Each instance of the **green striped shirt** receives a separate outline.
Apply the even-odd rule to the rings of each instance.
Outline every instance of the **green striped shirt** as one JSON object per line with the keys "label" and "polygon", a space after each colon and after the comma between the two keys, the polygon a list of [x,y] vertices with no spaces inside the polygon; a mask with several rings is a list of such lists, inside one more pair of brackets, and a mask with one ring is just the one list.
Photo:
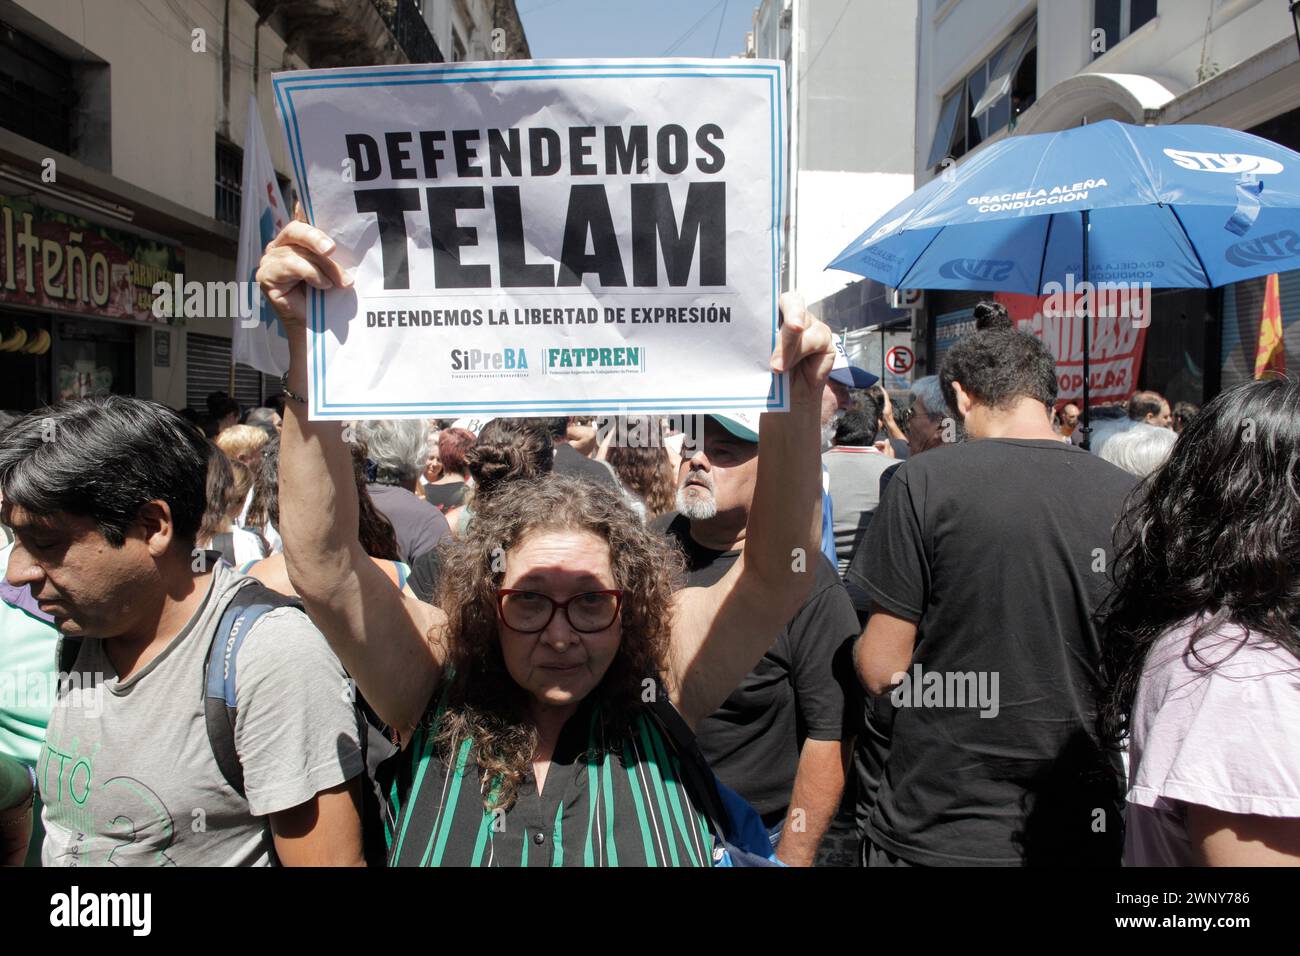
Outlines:
{"label": "green striped shirt", "polygon": [[393,786],[398,820],[391,836],[390,866],[708,866],[713,842],[706,819],[695,807],[704,803],[691,799],[678,757],[647,710],[636,717],[629,735],[616,747],[605,746],[597,706],[586,700],[563,727],[540,796],[530,769],[509,811],[485,811],[483,794],[492,784],[472,761],[472,743],[467,740],[458,742],[450,770],[433,745],[434,728],[424,724],[405,750],[405,761]]}

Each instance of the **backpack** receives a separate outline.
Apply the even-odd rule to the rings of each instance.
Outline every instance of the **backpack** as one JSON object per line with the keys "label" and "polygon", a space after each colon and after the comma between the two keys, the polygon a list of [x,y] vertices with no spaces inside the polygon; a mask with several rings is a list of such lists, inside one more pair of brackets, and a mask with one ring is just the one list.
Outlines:
{"label": "backpack", "polygon": [[745,799],[718,780],[699,747],[697,737],[669,700],[661,683],[649,706],[649,712],[673,746],[680,760],[683,773],[690,786],[691,795],[704,803],[698,808],[708,818],[714,838],[712,861],[713,867],[781,867],[785,865],[777,859],[761,817]]}
{"label": "backpack", "polygon": [[[236,691],[238,652],[253,625],[265,614],[282,607],[304,608],[301,600],[280,594],[251,578],[241,586],[225,608],[207,651],[203,679],[203,697],[207,734],[216,763],[224,779],[241,798],[246,798],[243,770],[235,747],[235,727],[238,713]],[[392,771],[385,765],[399,750],[387,735],[388,730],[357,692],[354,705],[361,753],[363,758],[362,813],[363,852],[368,867],[385,867],[394,815],[384,787]],[[70,671],[81,645],[82,638],[63,638],[59,643],[58,662],[60,675]]]}

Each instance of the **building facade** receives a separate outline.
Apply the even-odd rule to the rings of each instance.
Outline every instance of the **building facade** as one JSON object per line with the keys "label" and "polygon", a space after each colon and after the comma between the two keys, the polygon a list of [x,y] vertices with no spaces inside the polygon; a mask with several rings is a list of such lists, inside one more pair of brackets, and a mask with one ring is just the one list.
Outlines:
{"label": "building facade", "polygon": [[201,407],[208,392],[222,388],[250,407],[279,389],[254,369],[230,365],[233,319],[223,308],[175,319],[154,315],[154,283],[225,283],[235,279],[244,137],[250,93],[254,96],[286,209],[293,204],[289,158],[272,101],[271,72],[317,67],[447,60],[430,25],[473,14],[465,53],[488,59],[528,55],[513,0],[468,3],[463,0],[115,0],[0,0],[0,410],[25,411],[62,398],[109,393],[131,394],[178,407]]}
{"label": "building facade", "polygon": [[828,262],[869,224],[913,190],[913,96],[915,72],[916,0],[763,0],[754,12],[745,52],[752,57],[783,60],[786,65],[788,158],[783,273],[783,289],[799,289],[811,309],[840,333],[906,321],[906,314],[890,308],[888,290],[876,282],[825,268]]}
{"label": "building facade", "polygon": [[[1107,119],[1136,124],[1195,123],[1237,128],[1300,150],[1300,50],[1286,0],[919,0],[914,170],[918,187],[970,154],[1007,136],[1055,131]],[[1156,389],[1173,401],[1205,402],[1227,386],[1252,378],[1266,281],[1260,278],[1219,289],[1157,289],[1135,387]],[[914,345],[922,371],[937,371],[944,349],[970,326],[970,306],[988,294],[927,290],[914,327]],[[1300,356],[1300,271],[1279,273],[1286,352]]]}
{"label": "building facade", "polygon": [[526,59],[531,56],[514,0],[418,0],[416,5],[421,11],[426,24],[446,61],[450,62],[501,59]]}

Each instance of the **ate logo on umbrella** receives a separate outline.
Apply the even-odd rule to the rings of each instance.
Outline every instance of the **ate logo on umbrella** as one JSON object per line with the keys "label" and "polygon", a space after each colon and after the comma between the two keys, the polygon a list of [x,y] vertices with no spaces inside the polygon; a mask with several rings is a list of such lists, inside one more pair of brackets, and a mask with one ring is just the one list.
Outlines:
{"label": "ate logo on umbrella", "polygon": [[1202,172],[1238,174],[1274,175],[1282,173],[1285,167],[1282,163],[1270,158],[1247,154],[1237,154],[1206,152],[1198,152],[1166,148],[1162,152],[1182,168]]}
{"label": "ate logo on umbrella", "polygon": [[1225,258],[1232,264],[1244,267],[1262,263],[1269,263],[1284,259],[1300,257],[1300,234],[1292,228],[1231,245],[1226,249]]}

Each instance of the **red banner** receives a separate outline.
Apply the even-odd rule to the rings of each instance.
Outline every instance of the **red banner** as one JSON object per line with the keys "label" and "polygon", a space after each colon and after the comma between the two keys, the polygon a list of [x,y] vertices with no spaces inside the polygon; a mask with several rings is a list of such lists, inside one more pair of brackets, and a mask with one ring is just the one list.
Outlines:
{"label": "red banner", "polygon": [[156,317],[152,311],[154,285],[161,280],[172,286],[176,273],[183,271],[183,249],[103,226],[14,197],[0,195],[0,305],[9,303],[39,308],[152,323],[176,323],[176,319]]}
{"label": "red banner", "polygon": [[[1111,299],[1091,321],[1089,402],[1093,405],[1124,402],[1135,392],[1150,316],[1149,302],[1142,308],[1129,309],[1124,299],[1129,293],[1125,290],[1109,293]],[[1058,405],[1081,401],[1083,388],[1083,342],[1084,318],[1073,302],[1063,309],[1050,308],[1044,315],[1044,305],[1051,297],[998,292],[994,298],[1003,304],[1018,328],[1041,338],[1056,359],[1059,392]],[[1133,297],[1142,295],[1141,291],[1133,290]]]}

